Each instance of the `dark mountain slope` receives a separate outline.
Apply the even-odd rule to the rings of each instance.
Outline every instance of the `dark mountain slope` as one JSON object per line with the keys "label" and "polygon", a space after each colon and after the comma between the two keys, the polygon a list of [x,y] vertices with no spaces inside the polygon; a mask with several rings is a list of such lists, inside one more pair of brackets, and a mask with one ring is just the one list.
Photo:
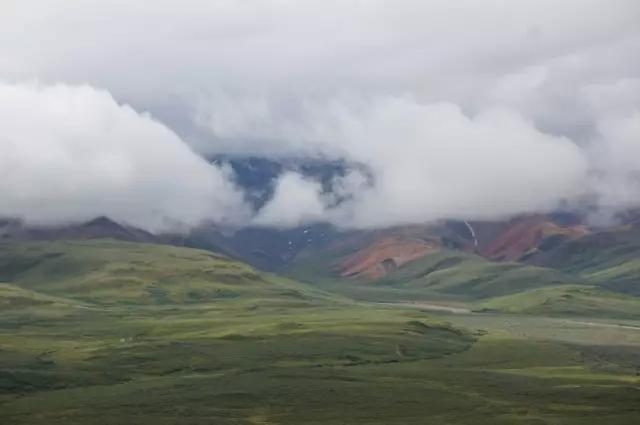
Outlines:
{"label": "dark mountain slope", "polygon": [[58,226],[27,226],[16,220],[6,220],[0,224],[0,241],[23,241],[76,239],[76,240],[110,238],[126,241],[137,242],[160,243],[162,239],[158,236],[138,228],[118,223],[106,217],[99,217],[87,222],[78,224]]}

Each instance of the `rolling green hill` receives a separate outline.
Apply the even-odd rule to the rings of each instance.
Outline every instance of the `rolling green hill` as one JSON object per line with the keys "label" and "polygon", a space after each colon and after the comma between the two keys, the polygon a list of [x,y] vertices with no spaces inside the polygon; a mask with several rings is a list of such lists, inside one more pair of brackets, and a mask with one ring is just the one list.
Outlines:
{"label": "rolling green hill", "polygon": [[588,283],[598,285],[613,291],[640,296],[640,229],[636,226],[626,226],[621,228],[598,232],[573,241],[567,241],[550,247],[542,252],[537,253],[527,260],[530,262],[540,264],[576,275]]}
{"label": "rolling green hill", "polygon": [[[462,291],[478,289],[471,298],[509,293],[503,298],[483,299],[480,305],[492,312],[463,314],[429,313],[397,303],[380,304],[349,299],[292,280],[259,272],[244,264],[201,250],[107,240],[15,243],[0,245],[0,354],[0,422],[15,424],[219,424],[223,425],[280,424],[479,424],[635,424],[640,403],[639,353],[640,335],[633,320],[623,327],[615,323],[593,324],[541,317],[559,309],[547,309],[546,297],[565,301],[565,295],[587,298],[606,296],[611,301],[598,311],[630,313],[636,305],[588,287],[548,287],[558,275],[550,272],[546,281],[516,283],[546,268],[491,263],[469,254],[443,250],[388,275],[384,283],[351,282],[345,287],[370,290],[383,298],[397,292],[402,298],[412,291],[458,299]],[[512,313],[527,313],[519,327],[513,328],[514,315],[502,313],[515,304],[521,307]],[[540,284],[531,294],[511,291]],[[472,281],[475,275],[489,277],[486,285]]]}
{"label": "rolling green hill", "polygon": [[452,299],[460,301],[471,301],[507,295],[541,287],[580,283],[580,279],[570,274],[548,268],[517,263],[497,262],[490,261],[477,255],[460,251],[442,249],[428,254],[421,258],[391,272],[383,278],[373,281],[362,279],[341,278],[332,273],[330,265],[336,263],[340,257],[325,254],[302,260],[291,270],[291,276],[299,280],[315,283],[323,288],[375,301],[435,299]]}
{"label": "rolling green hill", "polygon": [[68,306],[70,305],[81,306],[81,303],[65,298],[51,296],[17,287],[9,284],[0,283],[0,304],[4,310],[23,309],[31,307],[54,306]]}
{"label": "rolling green hill", "polygon": [[497,297],[485,302],[479,303],[477,308],[481,311],[499,311],[508,313],[527,314],[546,316],[568,316],[602,318],[635,319],[640,318],[640,298],[632,297],[594,287],[570,285],[539,288],[501,297]]}
{"label": "rolling green hill", "polygon": [[540,287],[570,283],[578,280],[568,275],[546,268],[525,265],[517,263],[497,262],[492,262],[476,255],[458,251],[440,250],[411,263],[391,273],[375,284],[418,290],[423,289],[430,292],[450,295],[466,299],[480,299],[506,295]]}
{"label": "rolling green hill", "polygon": [[351,256],[359,247],[352,244],[335,245],[315,253],[308,253],[299,257],[290,272],[296,279],[313,283],[326,290],[365,300],[383,302],[436,302],[474,309],[482,309],[522,314],[623,318],[635,318],[639,316],[640,296],[640,231],[637,226],[629,225],[617,228],[601,230],[575,238],[547,238],[542,240],[539,247],[522,258],[523,262],[492,261],[478,255],[458,250],[440,248],[404,265],[388,271],[385,276],[373,279],[359,276],[341,276],[335,267]]}
{"label": "rolling green hill", "polygon": [[82,241],[30,242],[7,244],[0,244],[0,280],[21,288],[53,296],[63,296],[70,299],[101,304],[152,304],[197,303],[227,299],[267,299],[312,300],[328,297],[312,288],[280,277],[258,272],[247,265],[207,251],[161,245],[142,244],[109,240]]}

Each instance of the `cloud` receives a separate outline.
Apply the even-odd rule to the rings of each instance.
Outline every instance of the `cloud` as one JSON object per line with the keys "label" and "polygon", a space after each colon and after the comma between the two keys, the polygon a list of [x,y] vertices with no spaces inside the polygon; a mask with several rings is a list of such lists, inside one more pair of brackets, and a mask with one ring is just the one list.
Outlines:
{"label": "cloud", "polygon": [[294,227],[307,223],[326,219],[325,213],[326,207],[323,197],[321,184],[306,178],[294,172],[287,172],[278,177],[276,182],[274,194],[270,201],[257,214],[252,221],[252,225],[274,227]]}
{"label": "cloud", "polygon": [[609,118],[598,123],[599,138],[590,147],[590,154],[594,165],[593,172],[589,185],[597,197],[597,204],[606,213],[611,215],[629,208],[635,208],[640,206],[640,108],[626,116]]}
{"label": "cloud", "polygon": [[275,205],[293,215],[299,199],[307,200],[301,205],[314,205],[313,214],[318,215],[318,205],[324,205],[323,217],[345,227],[373,227],[422,222],[443,218],[486,219],[533,211],[549,211],[559,207],[565,202],[582,195],[588,168],[586,154],[569,139],[542,133],[531,123],[515,112],[503,109],[489,110],[472,117],[466,116],[455,104],[421,104],[409,98],[386,98],[353,110],[346,108],[343,103],[308,105],[308,115],[295,132],[292,123],[283,124],[281,137],[299,141],[308,147],[316,144],[329,155],[335,152],[353,162],[365,165],[375,178],[368,185],[358,172],[338,180],[335,184],[342,196],[348,195],[346,200],[336,205],[315,186],[307,182],[293,190],[279,192],[264,210],[270,212]]}
{"label": "cloud", "polygon": [[[11,80],[34,78],[47,82],[87,83],[108,89],[116,98],[142,110],[149,110],[183,135],[193,136],[193,115],[201,105],[223,106],[214,98],[247,95],[278,100],[278,114],[295,115],[298,100],[313,97],[329,97],[348,91],[370,95],[393,95],[410,92],[422,101],[441,101],[459,104],[465,109],[484,105],[486,91],[501,83],[502,78],[534,68],[549,68],[549,77],[540,99],[570,101],[576,88],[588,83],[633,76],[639,72],[640,61],[634,53],[640,46],[638,23],[640,4],[634,0],[522,0],[518,2],[459,0],[454,7],[449,0],[397,0],[393,1],[329,0],[251,0],[247,1],[217,0],[154,1],[90,0],[61,6],[44,0],[6,0],[0,20],[0,51],[0,77]],[[206,152],[239,147],[229,141],[190,137],[190,141]],[[230,111],[208,110],[211,116],[226,116]],[[563,122],[569,111],[562,111],[555,120]],[[245,148],[255,149],[255,142]]]}
{"label": "cloud", "polygon": [[0,84],[0,210],[0,216],[20,218],[31,224],[49,225],[86,220],[105,215],[119,221],[152,231],[175,231],[209,220],[232,222],[241,219],[245,208],[242,195],[233,185],[227,171],[210,165],[195,153],[170,130],[146,114],[140,114],[127,105],[120,105],[106,92],[87,86],[20,84]]}
{"label": "cloud", "polygon": [[[640,80],[626,81],[583,88],[583,102],[596,112],[592,122],[595,130],[591,136],[579,141],[545,132],[514,109],[504,107],[490,108],[472,115],[465,114],[457,105],[448,103],[421,103],[410,97],[380,98],[358,103],[352,99],[315,104],[305,103],[305,115],[294,122],[281,122],[280,128],[271,124],[262,133],[274,140],[286,140],[308,152],[315,151],[326,157],[337,157],[362,166],[370,173],[370,178],[355,170],[333,182],[333,197],[321,192],[307,181],[305,197],[322,206],[323,212],[314,214],[343,227],[377,227],[430,221],[445,218],[474,219],[497,219],[524,213],[587,208],[595,224],[610,222],[617,213],[640,206],[640,103],[633,91]],[[289,208],[296,208],[295,199],[302,196],[298,190],[291,198]],[[281,205],[286,204],[283,194],[276,200]],[[335,196],[342,198],[342,202],[335,203]]]}
{"label": "cloud", "polygon": [[[202,188],[184,191],[195,195],[188,212],[171,210],[170,216],[189,223],[205,219],[281,226],[322,219],[344,226],[361,227],[380,226],[446,217],[487,218],[586,204],[610,212],[640,206],[636,192],[636,113],[640,107],[640,26],[640,3],[635,0],[523,0],[519,2],[462,0],[397,0],[253,1],[217,0],[153,1],[91,0],[64,6],[41,0],[9,0],[0,17],[0,78],[11,82],[37,79],[50,85],[60,80],[72,86],[85,84],[106,89],[116,99],[140,111],[149,111],[184,151],[180,138],[202,155],[227,154],[344,159],[361,167],[334,181],[334,195],[318,189],[318,183],[288,174],[280,177],[273,200],[253,218],[251,213],[230,214],[243,196],[231,184],[227,170],[203,167],[166,167],[162,179],[191,187],[203,175]],[[127,211],[126,218],[143,224],[149,215],[132,213],[138,206]],[[211,198],[198,204],[195,199],[200,190]],[[154,188],[147,188],[154,203],[160,202]],[[124,174],[124,164],[109,174]],[[149,142],[146,155],[157,155]],[[50,212],[52,217],[73,215]]]}

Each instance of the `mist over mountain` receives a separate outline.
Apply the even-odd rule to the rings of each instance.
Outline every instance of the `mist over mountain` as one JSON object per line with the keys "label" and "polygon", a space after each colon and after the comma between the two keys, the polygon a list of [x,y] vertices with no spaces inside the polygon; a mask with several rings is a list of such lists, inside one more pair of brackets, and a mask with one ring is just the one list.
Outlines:
{"label": "mist over mountain", "polygon": [[0,0],[0,423],[15,425],[372,425],[444,424],[449,425],[638,425],[640,419],[640,0]]}
{"label": "mist over mountain", "polygon": [[[612,224],[617,214],[640,206],[640,61],[636,53],[640,48],[640,5],[631,0],[543,2],[462,1],[457,8],[444,1],[357,2],[238,2],[190,0],[179,6],[167,0],[133,7],[121,1],[89,2],[62,8],[38,0],[9,1],[0,18],[2,59],[0,63],[0,215],[36,225],[67,225],[102,216],[153,232],[185,232],[206,222],[234,228],[249,226],[288,228],[322,222],[346,229],[378,228],[442,220],[500,220],[519,215],[567,210],[587,212],[592,224]],[[296,160],[336,164],[340,172],[325,174],[287,165],[264,175],[269,187],[256,189],[232,163],[209,159],[235,157],[278,162]]]}

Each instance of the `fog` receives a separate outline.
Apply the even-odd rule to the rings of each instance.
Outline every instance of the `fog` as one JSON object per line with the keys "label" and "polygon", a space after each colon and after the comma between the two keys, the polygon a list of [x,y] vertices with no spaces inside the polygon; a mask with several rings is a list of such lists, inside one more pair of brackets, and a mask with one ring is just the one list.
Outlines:
{"label": "fog", "polygon": [[121,222],[152,231],[180,231],[208,220],[224,223],[234,223],[241,219],[246,207],[241,193],[232,184],[227,171],[209,164],[195,153],[170,130],[147,115],[138,113],[128,106],[118,104],[108,93],[85,86],[71,86],[60,85],[45,87],[30,85],[0,85],[0,195],[0,216],[23,219],[29,224],[52,225],[89,220],[104,215]]}
{"label": "fog", "polygon": [[[189,227],[205,221],[231,225],[292,226],[324,220],[345,227],[376,227],[446,218],[488,219],[587,206],[594,221],[608,221],[619,211],[640,206],[640,4],[633,0],[415,1],[284,1],[90,1],[55,4],[42,0],[9,0],[0,15],[0,150],[0,214],[38,223],[60,223],[103,215],[154,231]],[[277,180],[273,198],[259,211],[249,210],[230,170],[206,164],[202,157],[217,154],[343,159],[362,167],[333,182],[333,193],[324,193],[319,183],[289,172]],[[365,168],[372,178],[360,175]]]}

